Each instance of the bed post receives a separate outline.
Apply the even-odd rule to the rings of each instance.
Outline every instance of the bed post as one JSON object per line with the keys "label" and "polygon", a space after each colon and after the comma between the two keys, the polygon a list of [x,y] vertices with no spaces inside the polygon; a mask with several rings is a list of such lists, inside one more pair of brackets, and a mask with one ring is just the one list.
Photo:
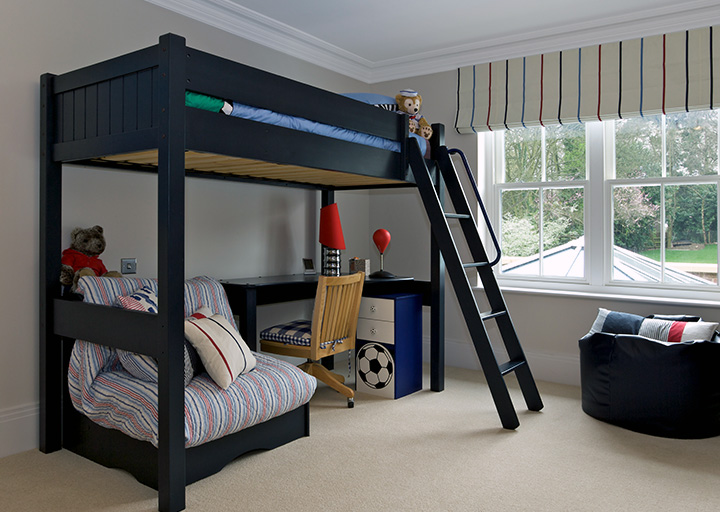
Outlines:
{"label": "bed post", "polygon": [[[431,391],[444,391],[445,357],[444,337],[445,327],[444,321],[445,301],[445,263],[435,236],[431,233],[431,335],[431,346],[430,350],[431,366]],[[433,124],[433,134],[430,140],[433,156],[435,148],[445,145],[444,124]],[[440,172],[436,169],[435,185],[440,204],[444,206],[445,194],[445,185]]]}
{"label": "bed post", "polygon": [[45,74],[41,76],[40,163],[39,197],[40,207],[39,230],[40,269],[39,312],[40,327],[39,332],[39,394],[40,398],[39,447],[42,452],[49,453],[58,450],[62,447],[62,403],[64,378],[61,337],[54,334],[53,323],[53,302],[60,294],[61,215],[62,211],[62,164],[54,161],[52,148],[55,141],[54,75]]}
{"label": "bed post", "polygon": [[158,180],[158,284],[160,329],[158,335],[159,350],[158,397],[158,498],[160,511],[177,511],[185,508],[186,462],[184,439],[183,329],[184,311],[183,295],[184,279],[185,172],[184,163],[185,141],[185,124],[186,50],[184,38],[170,34],[161,37],[159,43],[158,95],[159,103]]}

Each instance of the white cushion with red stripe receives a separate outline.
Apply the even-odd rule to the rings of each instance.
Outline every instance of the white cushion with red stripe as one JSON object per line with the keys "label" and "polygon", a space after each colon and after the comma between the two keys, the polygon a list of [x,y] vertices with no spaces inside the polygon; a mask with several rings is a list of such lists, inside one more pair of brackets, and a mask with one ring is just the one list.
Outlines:
{"label": "white cushion with red stripe", "polygon": [[657,340],[673,343],[684,342],[698,340],[712,340],[715,331],[718,327],[718,323],[698,321],[692,322],[663,320],[661,319],[645,318],[642,322],[639,329],[638,335]]}
{"label": "white cushion with red stripe", "polygon": [[234,326],[221,315],[217,314],[210,317],[197,318],[192,316],[185,320],[185,336],[197,351],[208,373],[218,386],[227,389],[237,376],[251,371],[256,366],[256,359]]}

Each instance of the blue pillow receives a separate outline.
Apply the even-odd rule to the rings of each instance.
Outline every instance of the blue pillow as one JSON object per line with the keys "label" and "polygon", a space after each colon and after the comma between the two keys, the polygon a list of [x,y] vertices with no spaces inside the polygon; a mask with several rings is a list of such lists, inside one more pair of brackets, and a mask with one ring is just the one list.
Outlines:
{"label": "blue pillow", "polygon": [[611,311],[603,308],[599,308],[598,314],[590,330],[589,334],[593,334],[597,332],[602,332],[614,334],[638,334],[641,325],[644,319],[643,316],[627,313]]}

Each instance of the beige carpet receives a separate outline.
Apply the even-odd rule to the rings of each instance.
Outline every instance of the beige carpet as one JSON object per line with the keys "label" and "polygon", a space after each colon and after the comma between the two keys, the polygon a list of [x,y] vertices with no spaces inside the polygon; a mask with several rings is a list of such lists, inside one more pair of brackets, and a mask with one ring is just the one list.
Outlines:
{"label": "beige carpet", "polygon": [[[720,511],[720,437],[703,440],[673,440],[638,434],[599,422],[581,412],[579,388],[543,383],[538,384],[546,407],[540,413],[526,412],[520,393],[512,389],[522,423],[516,431],[503,431],[480,373],[449,368],[444,393],[423,391],[395,401],[359,395],[354,409],[346,409],[344,399],[325,387],[319,389],[311,404],[311,436],[277,449],[248,455],[228,465],[222,472],[187,487],[187,509],[194,511],[673,511]],[[107,469],[64,451],[47,455],[32,451],[0,459],[0,509],[4,511],[156,511],[157,494],[122,471]]]}

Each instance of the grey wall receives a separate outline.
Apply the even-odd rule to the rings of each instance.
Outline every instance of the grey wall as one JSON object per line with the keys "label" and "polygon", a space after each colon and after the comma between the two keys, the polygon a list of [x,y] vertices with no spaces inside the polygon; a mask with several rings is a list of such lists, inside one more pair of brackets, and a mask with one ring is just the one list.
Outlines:
{"label": "grey wall", "polygon": [[[0,235],[3,241],[0,264],[3,269],[0,348],[0,456],[37,447],[38,399],[38,208],[39,77],[44,72],[61,73],[157,43],[158,36],[171,31],[185,37],[191,46],[336,92],[362,91],[363,84],[203,25],[140,0],[45,0],[39,1],[5,0],[0,9],[0,92],[0,152],[3,156],[0,179]],[[282,188],[191,179],[187,181],[186,275],[206,274],[221,278],[301,272],[301,257],[317,257],[316,227],[319,193]],[[113,171],[95,171],[67,166],[64,175],[63,241],[67,247],[73,226],[103,225],[109,245],[101,257],[109,269],[119,269],[121,257],[137,257],[139,276],[156,276],[156,177]],[[366,193],[337,194],[349,251],[361,253],[356,244],[366,245],[368,209]],[[260,325],[295,314],[307,314],[307,302],[280,307],[265,307],[260,314]]]}

